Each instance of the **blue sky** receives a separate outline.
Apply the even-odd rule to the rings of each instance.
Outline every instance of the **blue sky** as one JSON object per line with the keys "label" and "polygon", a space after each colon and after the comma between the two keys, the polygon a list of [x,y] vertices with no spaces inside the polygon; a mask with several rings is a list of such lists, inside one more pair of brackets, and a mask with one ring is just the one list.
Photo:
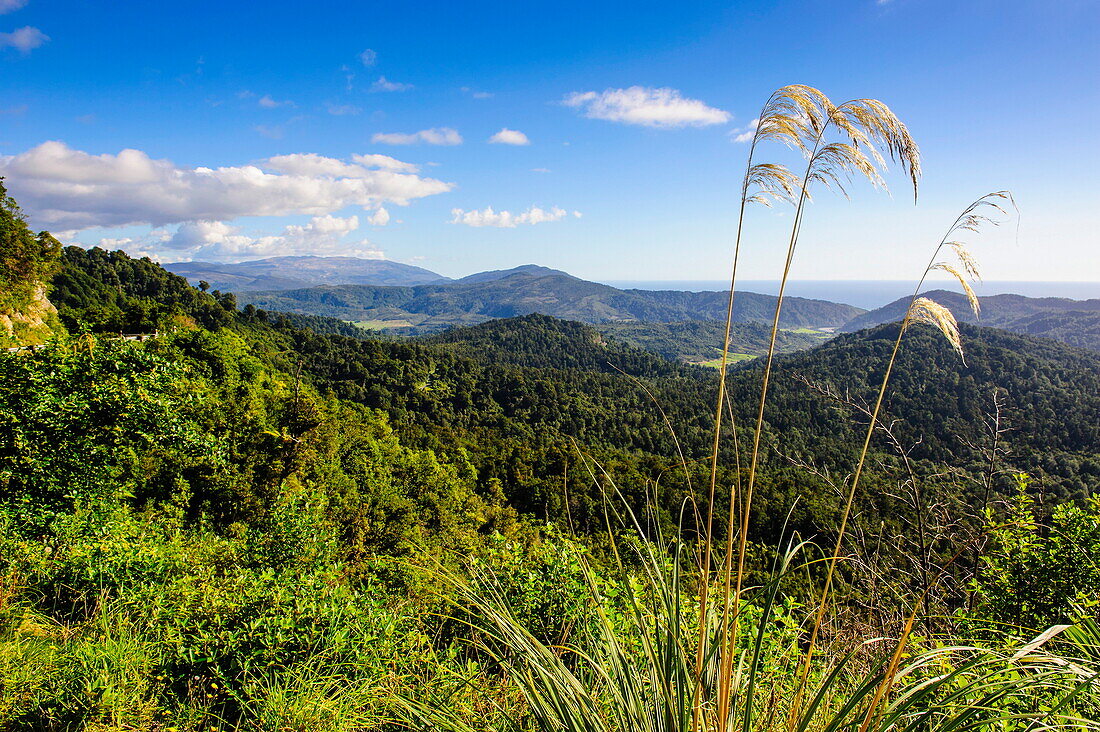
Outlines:
{"label": "blue sky", "polygon": [[[536,261],[592,279],[723,279],[727,270],[746,145],[734,141],[772,89],[791,82],[814,85],[838,101],[862,95],[882,99],[908,124],[923,153],[925,174],[916,208],[899,177],[890,177],[893,198],[857,184],[850,201],[821,192],[808,214],[794,275],[804,279],[906,279],[916,276],[942,231],[967,203],[990,190],[1012,189],[1020,204],[1022,219],[973,241],[988,280],[1100,280],[1097,146],[1089,137],[1100,114],[1100,4],[1092,0],[984,2],[923,0],[718,3],[367,3],[106,3],[0,0],[0,171],[37,228],[49,228],[70,242],[121,248],[161,259],[248,259],[285,254],[355,254],[415,263],[450,276]],[[777,277],[789,212],[778,208],[751,212],[743,273],[752,280]]]}

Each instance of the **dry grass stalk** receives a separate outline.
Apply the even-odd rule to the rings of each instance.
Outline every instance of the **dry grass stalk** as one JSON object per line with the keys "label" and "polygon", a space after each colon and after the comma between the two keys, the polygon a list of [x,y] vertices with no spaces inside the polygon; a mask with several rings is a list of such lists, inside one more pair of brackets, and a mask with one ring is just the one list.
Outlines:
{"label": "dry grass stalk", "polygon": [[[792,97],[792,127],[783,129],[788,134],[781,140],[804,152],[808,160],[805,172],[798,183],[795,213],[774,315],[762,382],[747,484],[740,508],[741,519],[738,533],[737,564],[732,600],[734,608],[732,638],[736,639],[738,624],[737,612],[744,585],[748,522],[759,459],[763,420],[784,295],[797,245],[806,203],[815,183],[846,193],[846,183],[854,177],[865,178],[877,187],[886,187],[880,171],[885,168],[887,157],[899,163],[912,182],[915,198],[920,169],[919,150],[905,126],[886,105],[876,100],[858,99],[834,106],[823,93],[810,87],[794,87],[797,91]],[[732,675],[733,643],[728,641],[722,653],[723,683],[720,698],[728,697]],[[833,128],[849,138],[847,142],[826,142],[826,136]],[[794,129],[803,133],[796,142],[791,141],[790,134]],[[718,723],[724,728],[728,714],[721,714]],[[731,511],[737,510],[736,502],[731,501]],[[734,578],[727,576],[724,581],[729,582]]]}
{"label": "dry grass stalk", "polygon": [[[696,682],[692,730],[698,730],[702,722],[702,669],[707,648],[703,621],[707,616],[713,541],[714,501],[728,353],[745,208],[751,202],[789,201],[795,205],[795,215],[774,316],[762,384],[747,486],[744,496],[731,497],[726,559],[722,575],[723,592],[717,722],[723,730],[730,716],[734,647],[738,623],[737,611],[744,586],[747,527],[757,469],[764,411],[784,295],[810,189],[817,183],[846,194],[846,185],[853,177],[866,178],[876,187],[886,188],[880,170],[885,170],[887,157],[899,163],[912,182],[915,200],[920,169],[919,151],[905,125],[884,103],[870,99],[856,99],[836,106],[817,88],[792,84],[773,93],[761,112],[751,143],[746,173],[743,180],[727,314],[726,333],[721,360],[705,532],[703,536],[700,563],[699,634],[696,652]],[[803,153],[809,162],[801,179],[777,164],[752,162],[759,142],[777,142]],[[826,142],[826,135],[833,128],[847,137],[847,141]],[[733,536],[738,535],[736,576],[733,572]],[[735,511],[740,513],[738,532],[733,532]],[[728,629],[731,600],[733,609],[732,634]]]}
{"label": "dry grass stalk", "polygon": [[954,315],[945,307],[918,294],[932,271],[946,271],[961,280],[971,306],[976,314],[980,311],[977,298],[957,268],[937,260],[946,246],[957,255],[963,270],[978,276],[977,264],[963,243],[949,239],[963,230],[977,234],[984,225],[999,223],[983,213],[986,208],[992,208],[1003,214],[1008,214],[1002,203],[1009,203],[1016,208],[1010,191],[996,191],[980,198],[968,206],[952,225],[935,249],[931,259],[916,286],[908,309],[899,329],[870,417],[859,459],[851,481],[834,550],[830,558],[826,575],[802,669],[800,685],[804,684],[809,671],[816,643],[827,607],[836,565],[841,553],[851,511],[869,448],[869,444],[877,423],[883,400],[902,340],[910,324],[914,322],[924,322],[937,327],[962,358],[963,352],[958,326]]}

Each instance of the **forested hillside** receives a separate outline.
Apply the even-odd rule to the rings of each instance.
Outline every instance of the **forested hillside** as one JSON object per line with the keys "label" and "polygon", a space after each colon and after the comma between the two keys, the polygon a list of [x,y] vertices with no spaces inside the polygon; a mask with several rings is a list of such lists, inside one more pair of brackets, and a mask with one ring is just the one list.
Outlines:
{"label": "forested hillside", "polygon": [[[725,321],[696,320],[676,323],[605,323],[597,326],[598,331],[609,337],[661,355],[671,360],[693,363],[713,362],[720,357],[725,340]],[[770,337],[770,327],[761,323],[735,323],[731,325],[730,352],[737,358],[761,355],[767,353]],[[777,335],[776,347],[783,353],[806,349],[824,343],[832,334],[804,329],[782,329]]]}
{"label": "forested hillside", "polygon": [[[107,331],[147,332],[187,321],[238,331],[261,356],[300,376],[343,399],[386,411],[402,436],[423,447],[459,446],[469,451],[483,476],[497,479],[520,509],[561,504],[554,484],[575,439],[583,448],[651,455],[665,471],[676,452],[672,436],[655,406],[660,404],[688,457],[705,456],[709,438],[708,415],[715,388],[713,374],[690,367],[680,367],[642,351],[605,341],[594,328],[541,316],[499,320],[417,341],[364,340],[338,336],[339,325],[320,319],[313,329],[295,327],[287,317],[249,308],[238,312],[231,295],[205,295],[150,263],[115,254],[69,248],[56,281],[55,297],[63,320],[75,327],[82,322]],[[964,331],[968,344],[965,366],[929,333],[917,328],[903,351],[897,391],[885,405],[902,435],[917,444],[914,455],[936,462],[980,463],[979,450],[965,447],[966,439],[980,445],[983,421],[992,408],[995,389],[1002,401],[1013,465],[1049,482],[1047,490],[1079,494],[1096,468],[1100,389],[1091,387],[1100,373],[1099,357],[1052,343],[982,328]],[[803,455],[843,470],[861,420],[795,377],[865,400],[884,363],[891,325],[864,333],[844,336],[812,350],[780,359],[773,404],[767,415],[770,432]],[[733,409],[748,420],[758,371],[751,365],[732,374]]]}

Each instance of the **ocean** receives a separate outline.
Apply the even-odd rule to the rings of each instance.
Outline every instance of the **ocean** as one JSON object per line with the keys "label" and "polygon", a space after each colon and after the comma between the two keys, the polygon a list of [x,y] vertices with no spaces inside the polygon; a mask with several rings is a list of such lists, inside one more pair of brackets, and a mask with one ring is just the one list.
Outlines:
{"label": "ocean", "polygon": [[[874,309],[911,294],[915,283],[910,281],[865,280],[800,280],[788,282],[786,295],[844,303],[866,309]],[[976,284],[975,290],[979,296],[1011,293],[1032,297],[1057,297],[1081,300],[1100,298],[1100,282],[989,281]],[[612,281],[603,283],[621,289],[707,291],[724,291],[728,289],[728,281],[675,280],[665,281]],[[743,280],[738,283],[738,290],[777,295],[779,282],[773,280]],[[941,280],[926,282],[924,290],[945,289],[960,291],[957,283]]]}

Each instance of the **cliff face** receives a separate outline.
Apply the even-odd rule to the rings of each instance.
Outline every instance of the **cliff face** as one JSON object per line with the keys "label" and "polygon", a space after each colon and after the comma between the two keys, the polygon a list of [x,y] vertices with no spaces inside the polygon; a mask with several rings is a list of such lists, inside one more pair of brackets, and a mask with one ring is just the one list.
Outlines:
{"label": "cliff face", "polygon": [[46,286],[41,283],[34,287],[26,304],[20,308],[10,308],[0,311],[0,342],[9,347],[42,344],[58,330],[60,324],[57,317],[57,311],[46,295]]}

